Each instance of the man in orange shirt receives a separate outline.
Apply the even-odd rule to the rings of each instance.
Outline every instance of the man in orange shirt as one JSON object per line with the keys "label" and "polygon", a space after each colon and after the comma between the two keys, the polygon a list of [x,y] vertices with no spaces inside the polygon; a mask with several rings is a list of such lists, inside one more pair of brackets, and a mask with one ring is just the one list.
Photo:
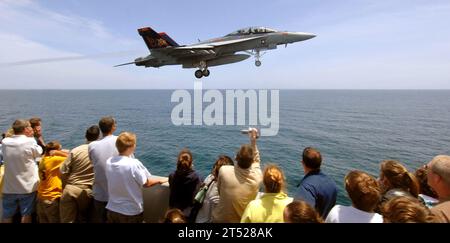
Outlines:
{"label": "man in orange shirt", "polygon": [[39,171],[40,183],[38,189],[38,197],[37,210],[38,218],[40,223],[60,223],[59,208],[59,203],[62,193],[62,186],[60,168],[61,164],[65,161],[66,157],[56,156],[50,155],[55,151],[61,150],[61,146],[59,142],[53,141],[46,145],[45,149],[45,153],[39,165]]}

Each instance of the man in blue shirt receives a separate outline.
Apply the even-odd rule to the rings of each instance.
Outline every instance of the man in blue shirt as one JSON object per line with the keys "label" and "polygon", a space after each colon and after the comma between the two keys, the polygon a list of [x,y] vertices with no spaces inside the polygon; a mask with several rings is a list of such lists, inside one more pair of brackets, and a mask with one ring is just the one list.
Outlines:
{"label": "man in blue shirt", "polygon": [[322,218],[326,218],[329,212],[336,203],[337,193],[337,188],[335,182],[329,177],[321,172],[320,167],[323,160],[319,151],[308,146],[303,152],[302,159],[302,164],[305,176],[300,182],[295,198],[297,200],[302,200],[306,202],[316,209]]}

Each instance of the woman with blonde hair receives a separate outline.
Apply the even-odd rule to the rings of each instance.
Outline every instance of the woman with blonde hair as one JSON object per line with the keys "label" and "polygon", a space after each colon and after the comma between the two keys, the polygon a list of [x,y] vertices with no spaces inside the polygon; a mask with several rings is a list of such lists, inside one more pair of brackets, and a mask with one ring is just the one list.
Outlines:
{"label": "woman with blonde hair", "polygon": [[201,180],[199,175],[194,171],[193,166],[193,158],[192,154],[189,149],[184,149],[180,151],[177,160],[177,168],[174,172],[169,175],[169,186],[170,190],[169,205],[170,208],[177,208],[183,211],[184,215],[190,215],[193,204],[195,194],[198,190],[201,184]]}
{"label": "woman with blonde hair", "polygon": [[261,197],[250,202],[244,212],[241,219],[241,223],[280,223],[284,222],[283,217],[283,212],[286,206],[293,201],[293,198],[288,197],[284,191],[285,189],[285,177],[283,171],[277,165],[267,165],[264,171],[263,180],[265,192]]}
{"label": "woman with blonde hair", "polygon": [[414,174],[410,173],[406,168],[406,167],[399,162],[394,160],[386,160],[381,163],[380,168],[380,174],[379,181],[383,196],[381,204],[396,196],[403,196],[410,195],[415,198],[418,198],[419,193],[420,189],[418,181]]}

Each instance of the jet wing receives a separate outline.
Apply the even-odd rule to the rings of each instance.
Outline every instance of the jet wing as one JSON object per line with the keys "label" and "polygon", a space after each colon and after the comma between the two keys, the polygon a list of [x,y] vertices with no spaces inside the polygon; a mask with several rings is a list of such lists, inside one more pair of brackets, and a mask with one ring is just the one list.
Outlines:
{"label": "jet wing", "polygon": [[257,39],[264,37],[262,36],[258,36],[254,37],[250,37],[241,39],[229,40],[215,39],[217,40],[212,42],[206,43],[196,44],[187,46],[171,47],[150,50],[155,54],[161,54],[179,58],[180,57],[185,57],[200,56],[216,54],[218,48],[229,45],[240,43]]}
{"label": "jet wing", "polygon": [[[263,38],[265,36],[258,36],[254,37],[249,37],[240,39],[230,40],[223,40],[220,38],[213,42],[207,44],[207,45],[215,47],[219,47],[234,44],[241,43],[257,39]],[[195,45],[191,46],[193,47],[197,46]]]}
{"label": "jet wing", "polygon": [[203,46],[194,46],[196,47],[191,46],[171,47],[159,49],[151,50],[152,54],[156,56],[161,55],[166,55],[174,57],[185,57],[198,56],[211,55],[216,53],[213,46],[205,45],[201,45]]}

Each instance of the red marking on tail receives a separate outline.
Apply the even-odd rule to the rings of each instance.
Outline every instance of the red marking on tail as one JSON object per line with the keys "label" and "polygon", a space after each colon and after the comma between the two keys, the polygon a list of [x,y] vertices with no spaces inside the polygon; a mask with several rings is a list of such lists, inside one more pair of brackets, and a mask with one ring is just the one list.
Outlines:
{"label": "red marking on tail", "polygon": [[141,35],[144,40],[144,41],[149,49],[156,49],[165,48],[171,46],[175,47],[179,45],[165,33],[164,32],[160,33],[155,32],[152,28],[148,27],[144,27],[146,28],[142,28],[138,29],[139,34]]}

